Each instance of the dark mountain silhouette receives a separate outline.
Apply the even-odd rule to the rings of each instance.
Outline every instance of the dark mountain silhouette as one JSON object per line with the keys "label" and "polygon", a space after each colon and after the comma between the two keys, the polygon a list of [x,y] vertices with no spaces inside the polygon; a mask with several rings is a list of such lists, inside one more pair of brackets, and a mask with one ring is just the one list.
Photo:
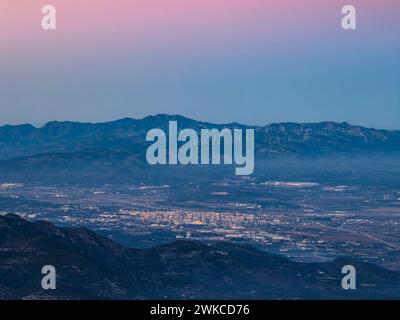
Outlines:
{"label": "dark mountain silhouette", "polygon": [[[29,222],[15,215],[0,216],[0,299],[193,299],[364,299],[400,299],[400,273],[392,272],[370,264],[343,258],[331,262],[306,264],[294,262],[282,257],[259,251],[250,246],[237,245],[223,242],[209,244],[187,241],[180,241],[148,249],[139,250],[127,248],[86,229],[59,228],[45,221]],[[346,291],[341,288],[341,267],[347,264],[355,265],[357,272],[357,290]],[[57,289],[50,291],[41,290],[41,267],[49,264],[55,266],[57,271]]]}

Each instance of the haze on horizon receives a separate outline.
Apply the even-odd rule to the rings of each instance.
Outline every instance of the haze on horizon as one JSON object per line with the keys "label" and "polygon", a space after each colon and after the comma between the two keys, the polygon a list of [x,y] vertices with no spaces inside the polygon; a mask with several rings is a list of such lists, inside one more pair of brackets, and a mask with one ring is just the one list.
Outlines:
{"label": "haze on horizon", "polygon": [[184,0],[157,0],[137,1],[121,0],[118,6],[113,5],[111,0],[51,1],[57,10],[57,31],[51,32],[43,31],[40,26],[42,0],[16,1],[0,4],[1,11],[8,18],[0,20],[0,125],[30,123],[39,126],[49,121],[106,122],[126,117],[139,118],[156,114],[178,114],[198,120],[219,123],[235,122],[254,125],[264,125],[277,122],[313,122],[328,121],[343,122],[381,129],[400,129],[400,19],[400,2],[393,0],[353,0],[352,4],[357,8],[358,30],[345,32],[340,25],[342,1],[333,0],[328,3],[315,0],[304,0],[302,5],[289,0]]}

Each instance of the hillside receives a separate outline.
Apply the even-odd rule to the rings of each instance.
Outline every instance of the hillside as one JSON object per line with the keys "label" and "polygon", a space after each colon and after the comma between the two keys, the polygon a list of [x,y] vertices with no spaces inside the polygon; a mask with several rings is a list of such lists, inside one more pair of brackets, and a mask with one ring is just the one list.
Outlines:
{"label": "hillside", "polygon": [[[343,299],[366,298],[371,299],[400,298],[400,274],[369,264],[350,259],[341,259],[326,263],[303,264],[291,261],[285,258],[257,250],[252,247],[221,242],[209,244],[187,241],[179,241],[148,249],[135,249],[127,248],[86,229],[59,228],[47,222],[29,222],[15,215],[0,216],[0,299],[7,299],[169,299],[300,299]],[[353,291],[345,291],[341,289],[341,267],[346,264],[353,264],[357,270],[358,289]],[[57,291],[43,291],[40,286],[42,265],[53,264],[57,270]]]}

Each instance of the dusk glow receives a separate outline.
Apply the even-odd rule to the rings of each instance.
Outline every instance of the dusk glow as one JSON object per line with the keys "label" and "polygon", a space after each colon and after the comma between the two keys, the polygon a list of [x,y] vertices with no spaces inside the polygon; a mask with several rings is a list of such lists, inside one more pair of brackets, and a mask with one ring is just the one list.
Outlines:
{"label": "dusk glow", "polygon": [[[400,127],[400,81],[399,2],[395,0],[379,1],[375,0],[351,1],[357,8],[358,29],[347,33],[340,26],[342,1],[236,0],[122,0],[115,3],[108,0],[74,0],[30,1],[14,0],[0,3],[0,8],[4,18],[0,19],[1,70],[2,122],[18,123],[31,121],[41,123],[54,119],[64,120],[103,121],[125,116],[138,117],[158,113],[178,113],[206,120],[225,121],[240,121],[259,124],[280,121],[318,121],[325,120],[348,121],[369,126],[396,128]],[[40,26],[42,6],[50,3],[57,8],[57,31],[44,32]]]}

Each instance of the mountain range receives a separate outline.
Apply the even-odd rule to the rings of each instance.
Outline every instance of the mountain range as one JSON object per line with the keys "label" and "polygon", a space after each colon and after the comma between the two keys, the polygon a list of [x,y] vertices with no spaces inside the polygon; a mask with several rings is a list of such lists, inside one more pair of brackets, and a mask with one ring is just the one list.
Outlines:
{"label": "mountain range", "polygon": [[167,132],[169,121],[177,121],[179,129],[191,128],[197,131],[204,128],[243,128],[255,128],[255,151],[256,163],[272,159],[302,159],[307,158],[318,159],[340,155],[351,159],[355,156],[391,156],[400,154],[400,131],[380,130],[342,123],[329,122],[313,123],[280,123],[263,126],[248,126],[237,123],[219,124],[198,121],[181,116],[160,114],[139,119],[127,118],[104,123],[50,122],[41,127],[35,127],[29,124],[17,125],[7,125],[0,127],[0,167],[4,180],[78,182],[84,177],[86,181],[101,182],[111,181],[116,182],[135,179],[141,181],[158,179],[164,175],[176,176],[175,172],[171,174],[168,170],[148,166],[145,158],[147,143],[145,138],[148,131],[154,128],[161,128]]}
{"label": "mountain range", "polygon": [[[205,244],[191,241],[179,241],[147,249],[134,249],[125,247],[84,228],[61,228],[45,221],[30,222],[12,214],[0,216],[0,299],[400,299],[400,273],[386,270],[380,267],[352,259],[341,258],[327,263],[298,263],[277,255],[258,250],[250,246],[222,242]],[[41,270],[44,265],[54,265],[57,273],[57,290],[42,290],[41,285]],[[342,266],[352,264],[357,270],[357,290],[345,290],[341,288]]]}
{"label": "mountain range", "polygon": [[219,124],[198,121],[177,115],[162,115],[149,116],[139,120],[127,118],[105,123],[50,122],[41,127],[35,127],[29,124],[17,125],[7,125],[0,127],[0,159],[5,159],[51,153],[69,153],[86,150],[109,150],[133,152],[145,144],[146,133],[153,128],[160,128],[167,131],[169,121],[177,121],[180,128],[191,128],[198,131],[203,128],[254,128],[256,137],[256,151],[261,154],[269,155],[280,154],[295,154],[299,155],[324,154],[331,152],[357,152],[380,151],[385,152],[400,151],[400,131],[379,130],[343,123],[328,122],[314,123],[279,123],[262,126],[248,126],[237,123]]}

